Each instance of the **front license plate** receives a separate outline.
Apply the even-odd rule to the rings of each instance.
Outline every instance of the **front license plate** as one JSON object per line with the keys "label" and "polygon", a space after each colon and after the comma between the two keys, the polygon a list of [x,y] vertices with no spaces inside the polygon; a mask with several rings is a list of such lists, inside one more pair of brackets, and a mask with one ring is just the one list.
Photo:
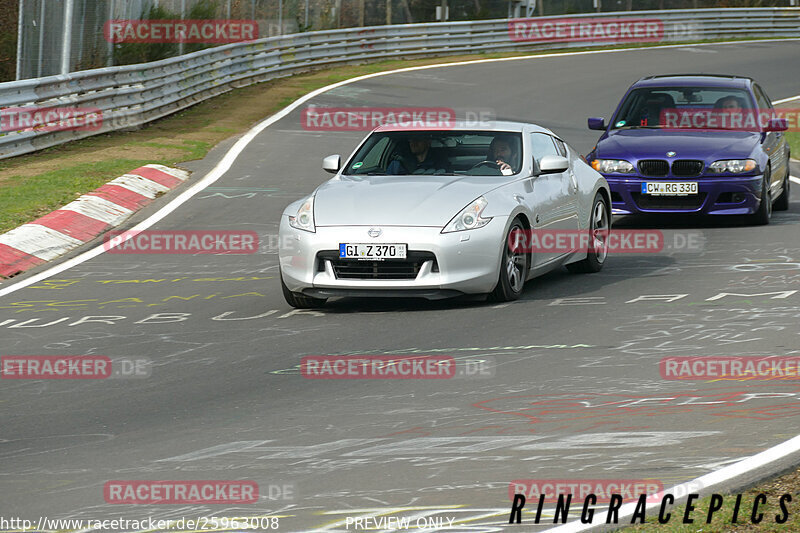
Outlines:
{"label": "front license plate", "polygon": [[340,243],[339,248],[340,258],[349,259],[375,260],[394,259],[405,259],[407,252],[407,244],[401,244],[388,243],[376,244],[353,243]]}
{"label": "front license plate", "polygon": [[681,196],[698,194],[698,182],[643,182],[641,185],[641,193],[649,195],[658,195]]}

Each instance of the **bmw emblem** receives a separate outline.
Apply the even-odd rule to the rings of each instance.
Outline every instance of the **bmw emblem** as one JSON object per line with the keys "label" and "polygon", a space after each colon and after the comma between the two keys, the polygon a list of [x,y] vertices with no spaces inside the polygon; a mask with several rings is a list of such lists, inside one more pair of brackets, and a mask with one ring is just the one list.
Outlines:
{"label": "bmw emblem", "polygon": [[371,237],[375,238],[379,237],[382,233],[382,229],[373,227],[368,230],[368,235]]}
{"label": "bmw emblem", "polygon": [[668,157],[672,157],[676,156],[676,152],[672,151],[670,151],[666,153],[667,158]]}

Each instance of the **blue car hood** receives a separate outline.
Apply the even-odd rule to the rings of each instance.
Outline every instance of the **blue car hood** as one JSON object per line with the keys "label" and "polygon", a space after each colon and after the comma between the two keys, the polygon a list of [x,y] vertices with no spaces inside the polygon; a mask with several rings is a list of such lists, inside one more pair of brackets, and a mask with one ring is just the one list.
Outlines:
{"label": "blue car hood", "polygon": [[737,131],[699,131],[695,130],[681,131],[666,131],[658,129],[628,129],[626,130],[613,130],[597,144],[596,157],[607,159],[664,159],[668,151],[674,151],[676,159],[693,159],[707,161],[713,161],[721,159],[742,159],[750,157],[761,138],[761,133]]}

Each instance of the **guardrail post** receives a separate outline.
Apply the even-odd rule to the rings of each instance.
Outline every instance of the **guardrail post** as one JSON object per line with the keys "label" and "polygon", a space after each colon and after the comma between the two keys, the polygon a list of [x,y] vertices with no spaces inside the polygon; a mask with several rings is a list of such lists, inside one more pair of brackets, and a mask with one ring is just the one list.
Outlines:
{"label": "guardrail post", "polygon": [[72,32],[72,24],[74,4],[74,0],[65,0],[64,11],[64,28],[62,41],[61,60],[61,67],[60,71],[63,76],[69,74],[70,68]]}
{"label": "guardrail post", "polygon": [[23,15],[24,11],[24,0],[19,0],[18,25],[17,49],[16,66],[16,73],[15,77],[17,81],[21,79],[21,67],[22,49],[23,27],[24,19]]}

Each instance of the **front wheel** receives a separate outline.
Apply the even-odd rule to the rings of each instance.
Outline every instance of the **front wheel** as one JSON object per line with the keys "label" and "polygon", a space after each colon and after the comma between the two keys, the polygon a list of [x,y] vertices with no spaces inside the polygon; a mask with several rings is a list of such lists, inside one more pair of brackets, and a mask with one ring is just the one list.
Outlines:
{"label": "front wheel", "polygon": [[790,183],[790,172],[787,161],[787,168],[783,183],[783,191],[781,195],[775,200],[773,207],[774,211],[784,211],[789,209]]}
{"label": "front wheel", "polygon": [[523,246],[518,245],[521,240],[517,236],[523,234],[525,230],[520,221],[516,218],[507,232],[503,246],[503,253],[500,268],[499,278],[496,286],[489,296],[489,301],[512,301],[517,299],[521,296],[528,270],[530,256],[526,252]]}
{"label": "front wheel", "polygon": [[611,225],[608,206],[604,196],[598,192],[593,201],[589,224],[589,247],[586,258],[578,262],[567,264],[566,267],[570,273],[593,273],[601,270],[607,258]]}
{"label": "front wheel", "polygon": [[318,308],[324,306],[326,299],[315,298],[298,293],[290,291],[284,282],[280,274],[280,280],[283,294],[286,301],[292,307],[300,309],[307,309]]}
{"label": "front wheel", "polygon": [[769,225],[772,212],[772,201],[770,189],[771,176],[771,172],[768,166],[764,174],[762,183],[761,200],[759,207],[755,214],[751,215],[751,220],[754,225]]}

